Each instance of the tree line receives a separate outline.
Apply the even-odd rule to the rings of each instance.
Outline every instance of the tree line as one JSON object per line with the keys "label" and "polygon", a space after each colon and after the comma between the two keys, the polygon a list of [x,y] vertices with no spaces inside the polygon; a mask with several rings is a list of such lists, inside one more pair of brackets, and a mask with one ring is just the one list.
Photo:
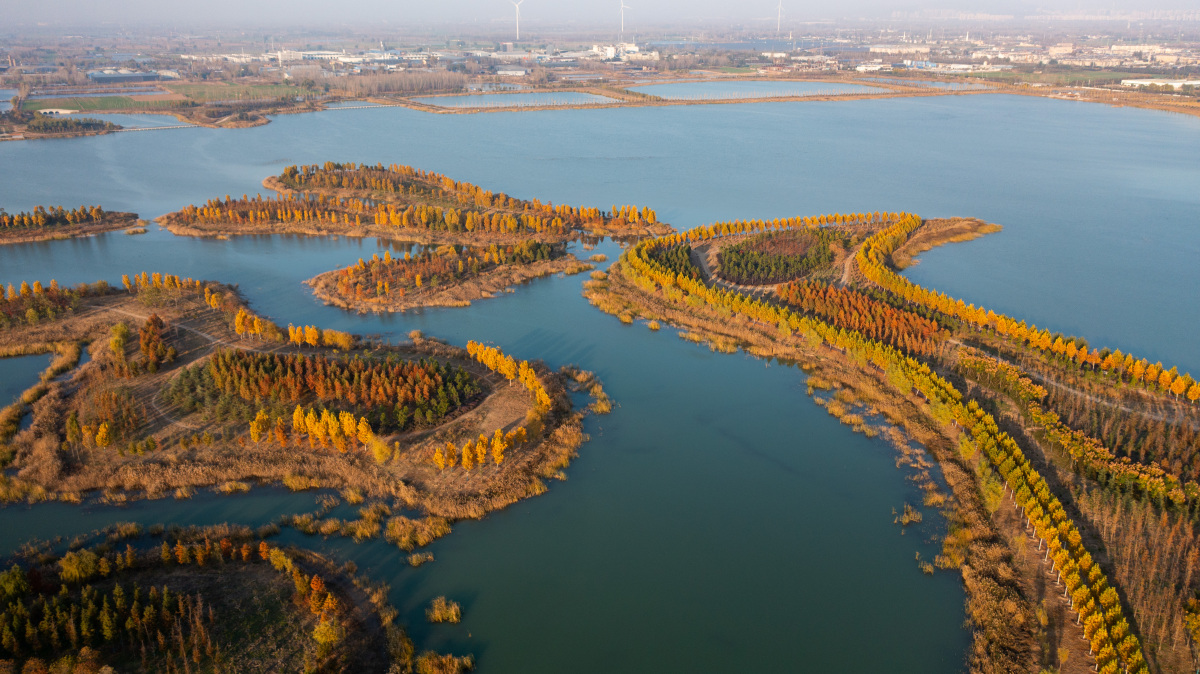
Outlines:
{"label": "tree line", "polygon": [[0,659],[3,671],[42,672],[66,671],[100,673],[102,659],[139,662],[143,671],[187,672],[220,664],[226,645],[219,640],[222,621],[235,617],[218,614],[202,594],[174,591],[169,584],[146,586],[123,578],[136,573],[169,568],[267,564],[292,583],[294,604],[317,617],[312,635],[320,658],[345,637],[344,611],[319,574],[304,574],[288,553],[263,541],[257,545],[224,537],[215,543],[206,537],[203,541],[188,543],[178,538],[173,546],[165,540],[157,554],[139,552],[128,544],[122,552],[86,549],[68,552],[53,565],[26,570],[16,564],[0,575]]}
{"label": "tree line", "polygon": [[843,238],[841,234],[830,229],[814,229],[810,230],[770,232],[758,235],[746,241],[724,248],[719,255],[720,273],[723,278],[740,285],[761,285],[782,283],[808,274],[817,269],[831,264],[835,258],[829,244]]}
{"label": "tree line", "polygon": [[279,177],[282,183],[296,190],[329,189],[344,189],[385,193],[405,197],[421,197],[434,200],[449,199],[469,208],[529,213],[544,218],[559,219],[570,227],[610,221],[621,221],[613,224],[643,223],[654,224],[658,222],[656,213],[648,207],[614,206],[607,213],[595,208],[578,208],[561,204],[557,206],[537,200],[521,200],[502,193],[495,193],[470,183],[454,180],[444,175],[403,165],[339,163],[329,161],[321,165],[288,166]]}
{"label": "tree line", "polygon": [[378,74],[339,78],[337,84],[339,88],[351,96],[368,96],[384,94],[421,94],[463,91],[469,79],[465,74],[442,71],[433,72],[413,72]]}
{"label": "tree line", "polygon": [[368,203],[360,199],[289,194],[281,196],[264,198],[260,195],[234,200],[227,196],[225,200],[211,199],[202,206],[189,205],[171,216],[182,224],[207,224],[258,225],[276,223],[310,225],[340,229],[360,228],[366,223],[400,229],[462,233],[480,232],[493,233],[540,233],[565,234],[569,228],[562,218],[532,213],[463,209],[420,203],[399,206],[392,203]]}
{"label": "tree line", "polygon": [[983,382],[1019,404],[1021,412],[1051,446],[1057,448],[1069,457],[1076,471],[1105,486],[1131,496],[1148,499],[1160,507],[1200,508],[1200,485],[1193,481],[1183,481],[1155,463],[1135,463],[1124,457],[1119,458],[1103,442],[1065,424],[1055,412],[1043,408],[1041,404],[1048,390],[1034,383],[1016,366],[978,353],[964,352],[959,354],[958,369],[964,376]]}
{"label": "tree line", "polygon": [[893,271],[887,263],[890,256],[923,222],[917,215],[904,214],[893,224],[869,237],[855,257],[859,267],[870,280],[907,301],[933,308],[977,329],[989,329],[1018,346],[1036,350],[1076,369],[1098,370],[1120,381],[1179,398],[1186,396],[1193,402],[1200,398],[1200,386],[1190,374],[1180,375],[1175,367],[1168,369],[1159,362],[1153,364],[1117,350],[1088,349],[1087,343],[1078,338],[1055,336],[1049,331],[950,297],[943,293],[923,288]]}
{"label": "tree line", "polygon": [[531,393],[537,405],[547,411],[552,407],[553,401],[536,373],[527,361],[516,361],[513,357],[505,355],[500,349],[488,346],[472,341],[467,342],[467,351],[469,355],[492,371],[500,374],[510,381],[517,380]]}
{"label": "tree line", "polygon": [[61,206],[46,207],[39,205],[31,212],[22,212],[8,215],[0,208],[0,229],[15,229],[66,226],[84,223],[92,223],[101,222],[109,216],[100,206],[83,206],[73,209],[67,209]]}
{"label": "tree line", "polygon": [[322,346],[349,351],[358,345],[358,337],[350,333],[329,329],[324,329],[314,326],[294,326],[290,323],[287,328],[288,336],[288,342],[297,346],[306,345],[313,347]]}
{"label": "tree line", "polygon": [[348,405],[351,410],[370,410],[378,426],[402,430],[410,424],[427,425],[436,423],[468,402],[482,390],[467,370],[433,360],[405,361],[355,358],[331,358],[323,355],[287,354],[267,354],[235,349],[218,349],[206,364],[189,368],[180,374],[173,383],[170,396],[189,412],[224,394],[238,397],[248,402],[273,401],[292,404],[313,400]]}
{"label": "tree line", "polygon": [[0,330],[23,326],[33,326],[44,320],[53,320],[76,311],[83,298],[108,294],[112,290],[106,281],[99,281],[94,284],[79,284],[73,288],[60,286],[56,280],[51,280],[49,286],[45,286],[39,281],[34,281],[32,285],[24,281],[20,282],[19,289],[10,283],[0,301]]}
{"label": "tree line", "polygon": [[302,447],[306,441],[309,449],[325,449],[331,447],[344,454],[353,449],[370,449],[379,463],[384,463],[392,454],[387,445],[378,439],[370,422],[365,416],[359,417],[350,412],[325,409],[307,408],[297,405],[292,413],[290,427],[284,415],[274,415],[267,409],[259,409],[255,417],[249,424],[249,439],[253,444],[274,443],[281,447]]}
{"label": "tree line", "polygon": [[139,274],[122,276],[122,284],[128,292],[152,304],[160,299],[175,300],[190,296],[200,298],[211,308],[222,313],[227,326],[240,336],[251,336],[275,343],[285,343],[285,335],[278,325],[250,311],[235,293],[215,283],[202,281],[171,274],[143,272]]}
{"label": "tree line", "polygon": [[683,240],[695,242],[739,234],[800,229],[810,229],[833,225],[874,225],[891,223],[900,219],[903,214],[876,211],[872,213],[834,214],[766,220],[739,220],[718,222],[697,227],[683,233]]}
{"label": "tree line", "polygon": [[915,388],[929,404],[931,418],[941,427],[961,426],[970,433],[974,447],[981,448],[988,464],[1003,477],[1006,488],[1034,532],[1067,595],[1083,626],[1099,671],[1114,674],[1124,668],[1127,672],[1146,674],[1148,670],[1139,641],[1130,628],[1117,594],[1082,542],[1082,538],[1060,502],[1011,437],[997,427],[994,418],[972,401],[964,405],[962,393],[923,363],[891,347],[855,331],[838,328],[813,317],[799,315],[786,308],[744,297],[741,293],[711,288],[696,280],[681,276],[657,264],[649,251],[659,246],[672,246],[689,239],[690,232],[640,242],[624,254],[628,270],[652,291],[660,286],[666,291],[676,289],[709,305],[736,313],[765,325],[798,332],[810,344],[825,344],[884,371],[889,382],[903,394]]}
{"label": "tree line", "polygon": [[460,251],[451,252],[444,249],[429,251],[414,256],[406,252],[403,258],[394,258],[386,251],[381,259],[376,253],[369,262],[360,259],[356,264],[337,271],[336,289],[339,295],[360,301],[390,297],[394,293],[402,297],[407,293],[429,286],[434,286],[475,276],[501,265],[511,264],[524,265],[553,258],[558,251],[553,245],[531,241],[526,241],[516,245],[504,246],[492,245],[486,248],[465,248]]}
{"label": "tree line", "polygon": [[838,327],[854,330],[873,339],[887,343],[909,353],[930,356],[938,355],[948,334],[935,322],[891,305],[850,288],[840,288],[816,281],[797,281],[777,287],[776,292],[781,300],[804,311],[816,314]]}
{"label": "tree line", "polygon": [[94,118],[71,118],[57,117],[36,113],[26,126],[26,131],[35,133],[50,134],[78,133],[93,132],[115,131],[123,127],[114,123]]}
{"label": "tree line", "polygon": [[461,466],[463,470],[470,471],[473,467],[483,468],[490,461],[496,465],[502,464],[507,450],[526,441],[527,434],[525,426],[520,426],[506,433],[497,428],[490,440],[486,434],[482,434],[476,439],[468,439],[460,448],[453,442],[446,442],[444,447],[435,447],[432,460],[439,470]]}

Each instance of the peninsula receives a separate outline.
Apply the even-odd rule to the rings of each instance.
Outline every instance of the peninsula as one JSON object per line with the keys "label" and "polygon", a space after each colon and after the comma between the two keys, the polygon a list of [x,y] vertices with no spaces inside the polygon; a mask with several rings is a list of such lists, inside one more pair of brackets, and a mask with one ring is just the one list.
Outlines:
{"label": "peninsula", "polygon": [[[585,297],[628,324],[643,318],[656,330],[663,322],[683,329],[680,335],[726,353],[742,349],[757,356],[796,362],[809,374],[809,393],[834,416],[861,432],[888,436],[925,492],[925,506],[942,507],[951,525],[938,558],[922,567],[961,569],[976,643],[971,652],[971,671],[1020,671],[1031,661],[1053,664],[1079,640],[1091,644],[1090,655],[1070,659],[1103,672],[1149,672],[1148,657],[1164,662],[1188,662],[1171,637],[1200,616],[1189,591],[1175,584],[1173,562],[1135,566],[1127,551],[1140,548],[1136,535],[1093,523],[1112,517],[1105,494],[1119,494],[1129,508],[1170,530],[1174,512],[1200,509],[1200,486],[1190,465],[1142,458],[1192,451],[1200,418],[1192,404],[1200,397],[1200,387],[1190,375],[1117,351],[1092,347],[1081,338],[1056,334],[913,284],[895,272],[924,249],[997,231],[1000,227],[974,219],[925,220],[912,214],[875,212],[759,221],[724,222],[634,244],[607,272],[585,283]],[[912,440],[936,458],[950,494],[943,494]],[[1159,605],[1177,606],[1170,624],[1153,623]],[[1058,642],[1047,642],[1040,627],[1048,619]],[[1113,423],[1123,424],[1133,436],[1109,434]],[[1143,442],[1163,449],[1148,455]],[[1151,587],[1136,579],[1157,578]]]}

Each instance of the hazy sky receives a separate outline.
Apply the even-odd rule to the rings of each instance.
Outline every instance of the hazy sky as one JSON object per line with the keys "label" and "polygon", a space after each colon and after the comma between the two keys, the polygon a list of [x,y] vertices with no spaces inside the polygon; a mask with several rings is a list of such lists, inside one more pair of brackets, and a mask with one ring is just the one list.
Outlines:
{"label": "hazy sky", "polygon": [[[258,24],[367,25],[378,22],[400,30],[407,24],[453,23],[476,24],[482,29],[512,21],[514,10],[509,0],[356,0],[333,2],[329,0],[206,0],[183,2],[176,0],[0,0],[0,32],[6,32],[4,24],[52,23],[61,25],[102,24]],[[798,27],[805,21],[841,18],[886,18],[896,11],[938,10],[1019,15],[1035,14],[1041,11],[1148,10],[1196,10],[1200,7],[1195,0],[951,0],[843,0],[836,2],[805,0],[783,0],[784,21]],[[626,0],[626,31],[668,23],[678,24],[715,21],[774,24],[777,0]],[[573,25],[592,30],[619,21],[619,0],[525,0],[521,6],[522,24],[534,31],[538,25]]]}

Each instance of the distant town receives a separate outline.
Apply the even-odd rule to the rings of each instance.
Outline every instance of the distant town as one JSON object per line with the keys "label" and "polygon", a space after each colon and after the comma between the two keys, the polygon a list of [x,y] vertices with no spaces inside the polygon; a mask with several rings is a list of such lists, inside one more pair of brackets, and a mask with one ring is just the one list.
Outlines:
{"label": "distant town", "polygon": [[[542,105],[637,105],[664,103],[629,86],[680,79],[802,80],[887,86],[908,86],[908,79],[945,80],[957,92],[987,88],[991,90],[1200,113],[1200,13],[1163,13],[1098,17],[1054,16],[1032,23],[985,15],[903,18],[876,25],[788,27],[780,14],[775,26],[760,30],[572,34],[550,31],[519,34],[519,26],[475,36],[292,32],[102,33],[70,35],[28,33],[0,38],[0,140],[112,132],[112,123],[70,116],[106,113],[150,113],[176,116],[181,123],[225,127],[265,125],[269,115],[313,111],[333,102],[358,100],[447,112],[416,97],[527,91],[576,96],[535,102]],[[489,97],[486,109],[505,108],[510,101]]]}
{"label": "distant town", "polygon": [[[912,28],[827,28],[821,31],[786,30],[719,35],[655,34],[609,40],[534,36],[525,40],[486,38],[417,38],[371,39],[363,35],[221,35],[85,35],[44,39],[0,36],[0,78],[11,87],[28,81],[43,84],[115,84],[254,76],[283,80],[302,77],[324,78],[374,74],[443,71],[514,78],[612,74],[624,71],[668,71],[698,67],[714,67],[766,75],[811,72],[885,72],[918,71],[964,74],[1058,68],[1130,71],[1131,87],[1155,78],[1180,83],[1200,76],[1200,13],[1162,13],[1181,22],[1161,22],[1148,35],[1144,23],[1112,21],[1127,30],[1092,31],[1098,16],[1056,16],[1054,30],[1003,30],[1003,21],[912,22]],[[963,15],[965,19],[1005,19],[986,15]]]}

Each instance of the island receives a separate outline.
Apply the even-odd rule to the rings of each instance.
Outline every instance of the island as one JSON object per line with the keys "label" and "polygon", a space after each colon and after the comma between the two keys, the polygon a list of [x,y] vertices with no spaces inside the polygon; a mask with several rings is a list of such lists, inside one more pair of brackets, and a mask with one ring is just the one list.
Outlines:
{"label": "island", "polygon": [[404,628],[395,623],[397,612],[385,599],[387,588],[356,574],[352,566],[340,566],[318,553],[277,545],[267,539],[279,529],[223,525],[166,530],[157,524],[148,531],[129,522],[97,533],[98,543],[61,550],[48,546],[26,547],[0,574],[0,672],[206,671],[270,672],[274,671],[441,672],[452,674],[473,669],[473,659],[426,651],[418,655]]}
{"label": "island", "polygon": [[106,134],[123,129],[120,125],[94,118],[82,117],[65,117],[21,110],[18,106],[13,109],[0,113],[0,139],[71,138]]}
{"label": "island", "polygon": [[82,237],[115,230],[133,228],[140,226],[137,214],[105,211],[101,206],[82,206],[72,209],[61,206],[36,206],[32,211],[9,214],[0,208],[0,244],[19,243]]}
{"label": "island", "polygon": [[[61,354],[34,387],[0,414],[0,456],[11,470],[0,478],[0,497],[7,501],[56,499],[77,502],[91,493],[111,502],[168,496],[186,497],[201,488],[240,493],[253,482],[280,483],[294,489],[348,489],[370,498],[391,499],[434,518],[478,517],[545,489],[542,479],[557,476],[583,441],[582,412],[574,411],[567,390],[574,376],[510,357],[491,346],[464,350],[414,332],[404,344],[369,342],[347,333],[310,326],[281,327],[251,311],[231,287],[162,273],[125,276],[123,289],[100,283],[65,290],[55,283],[5,301],[3,314],[20,316],[31,311],[30,320],[10,321],[0,335],[9,355],[55,351]],[[76,365],[85,344],[91,360]],[[17,422],[30,413],[31,424],[21,431]],[[453,477],[468,471],[470,481]]]}
{"label": "island", "polygon": [[[1001,227],[972,218],[923,219],[913,214],[878,212],[719,223],[637,243],[606,271],[585,282],[584,294],[595,306],[629,324],[644,320],[651,329],[677,325],[681,336],[720,352],[745,351],[757,356],[796,364],[808,374],[809,393],[833,415],[857,431],[889,439],[924,494],[924,506],[941,509],[950,525],[939,557],[918,562],[922,570],[957,569],[963,576],[974,643],[969,655],[971,671],[1027,671],[1030,662],[1059,667],[1067,662],[1103,672],[1149,672],[1148,656],[1161,663],[1189,663],[1191,653],[1174,636],[1200,626],[1200,606],[1178,574],[1191,539],[1186,537],[1149,557],[1144,535],[1166,542],[1179,521],[1200,510],[1200,475],[1185,458],[1198,447],[1200,383],[1173,368],[1055,333],[914,284],[896,272],[930,247],[977,238]],[[920,510],[907,504],[897,524],[919,521]],[[936,479],[926,451],[935,461],[943,479]],[[1128,530],[1117,524],[1122,521],[1143,522]]]}
{"label": "island", "polygon": [[533,279],[559,273],[570,275],[593,269],[593,265],[581,262],[566,252],[566,245],[538,243],[529,239],[517,245],[481,248],[444,245],[434,251],[392,258],[390,252],[339,270],[327,272],[307,281],[316,296],[329,304],[356,311],[399,312],[421,307],[461,307]]}
{"label": "island", "polygon": [[[393,345],[311,325],[282,327],[255,312],[232,286],[165,273],[123,275],[121,285],[23,283],[0,300],[0,357],[48,352],[56,355],[38,381],[0,414],[0,500],[126,503],[139,499],[192,498],[201,489],[234,496],[268,483],[319,494],[317,512],[284,517],[264,530],[153,531],[149,548],[141,531],[111,533],[95,547],[42,550],[0,573],[0,671],[31,671],[38,666],[127,667],[149,671],[186,671],[188,666],[254,671],[318,668],[339,671],[465,672],[473,667],[472,657],[415,651],[380,588],[364,584],[320,555],[268,541],[284,525],[312,535],[383,538],[405,552],[412,567],[431,562],[433,554],[413,551],[449,533],[456,520],[479,517],[546,490],[545,480],[559,478],[585,439],[581,423],[587,412],[606,413],[612,407],[595,375],[570,367],[554,372],[539,363],[515,359],[494,346],[470,340],[463,349],[413,331],[406,342]],[[363,504],[358,521],[327,517],[340,499]],[[459,620],[462,607],[442,597],[438,621]],[[588,391],[596,402],[589,409],[575,410],[568,391]],[[122,549],[113,544],[124,536],[134,540]]]}
{"label": "island", "polygon": [[289,166],[279,175],[264,179],[264,186],[279,193],[277,197],[251,197],[212,199],[200,206],[192,205],[157,220],[175,234],[197,236],[225,236],[242,234],[295,233],[315,235],[378,236],[434,245],[518,244],[528,239],[542,243],[567,241],[582,233],[610,236],[664,235],[675,230],[658,221],[653,209],[618,205],[607,211],[518,199],[438,174],[400,165],[369,165],[327,162],[323,165]]}

